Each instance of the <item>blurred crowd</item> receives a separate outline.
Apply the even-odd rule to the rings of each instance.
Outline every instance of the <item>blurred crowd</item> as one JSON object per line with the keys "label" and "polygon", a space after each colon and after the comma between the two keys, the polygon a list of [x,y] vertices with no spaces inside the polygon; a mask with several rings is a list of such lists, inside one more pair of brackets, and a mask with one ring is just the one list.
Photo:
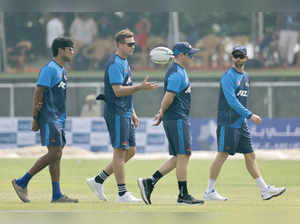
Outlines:
{"label": "blurred crowd", "polygon": [[[151,64],[148,57],[149,51],[155,46],[167,46],[168,24],[168,14],[158,16],[151,14],[143,13],[128,15],[121,12],[114,13],[5,13],[5,24],[7,60],[11,71],[24,71],[27,64],[38,67],[41,60],[51,56],[50,46],[54,38],[61,36],[69,36],[76,42],[75,55],[71,66],[72,70],[102,70],[108,58],[114,51],[114,35],[119,29],[127,27],[134,31],[137,45],[135,54],[131,59],[136,69],[147,69],[152,68],[156,65]],[[186,40],[201,49],[194,63],[194,68],[215,69],[222,68],[230,64],[230,51],[234,45],[241,44],[247,47],[249,54],[248,66],[254,68],[286,67],[295,66],[300,66],[300,47],[299,43],[300,19],[300,13],[288,14],[281,13],[275,16],[271,27],[270,23],[266,24],[261,40],[252,41],[251,31],[232,34],[226,32],[228,27],[212,22],[207,32],[203,32],[202,26],[196,24],[187,31],[181,26],[180,41]],[[251,23],[251,18],[244,23]],[[179,16],[179,24],[181,21]]]}

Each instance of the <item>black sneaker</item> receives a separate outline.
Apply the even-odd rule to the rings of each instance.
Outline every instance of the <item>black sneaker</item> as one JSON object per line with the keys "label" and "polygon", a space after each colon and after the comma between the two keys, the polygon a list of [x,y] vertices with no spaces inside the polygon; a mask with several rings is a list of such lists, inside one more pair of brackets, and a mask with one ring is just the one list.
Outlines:
{"label": "black sneaker", "polygon": [[138,178],[138,184],[141,194],[141,196],[144,202],[148,205],[152,204],[151,203],[151,194],[153,190],[153,186],[152,181],[150,178],[145,179],[141,178]]}
{"label": "black sneaker", "polygon": [[188,194],[182,197],[179,195],[177,200],[177,204],[180,205],[203,205],[204,203],[204,201],[202,200],[195,199],[194,197]]}

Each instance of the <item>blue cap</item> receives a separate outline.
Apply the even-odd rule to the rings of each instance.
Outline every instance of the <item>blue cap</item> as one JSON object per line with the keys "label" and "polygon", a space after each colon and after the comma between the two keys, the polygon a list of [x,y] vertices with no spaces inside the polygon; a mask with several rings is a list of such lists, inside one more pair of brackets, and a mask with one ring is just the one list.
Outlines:
{"label": "blue cap", "polygon": [[194,54],[200,50],[201,49],[193,48],[192,47],[188,42],[177,42],[173,48],[172,50],[175,57],[176,56],[180,54],[180,53],[187,54]]}
{"label": "blue cap", "polygon": [[235,46],[232,51],[232,54],[234,54],[234,52],[238,51],[244,54],[245,55],[247,55],[247,50],[244,46],[238,45],[239,46]]}

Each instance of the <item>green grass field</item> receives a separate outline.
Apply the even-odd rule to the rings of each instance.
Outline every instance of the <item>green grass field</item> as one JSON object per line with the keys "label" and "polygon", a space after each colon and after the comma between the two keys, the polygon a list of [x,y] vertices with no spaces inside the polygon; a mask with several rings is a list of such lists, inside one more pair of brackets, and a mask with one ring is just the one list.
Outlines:
{"label": "green grass field", "polygon": [[[137,204],[128,205],[113,203],[117,192],[114,176],[110,177],[105,183],[105,190],[109,200],[108,202],[99,201],[85,183],[85,178],[95,175],[108,161],[104,160],[90,160],[66,159],[62,161],[62,174],[61,181],[63,193],[80,199],[80,204],[50,204],[51,194],[51,187],[48,169],[44,170],[32,179],[29,186],[29,195],[32,203],[25,204],[20,202],[12,188],[10,181],[14,178],[22,175],[33,163],[34,159],[0,159],[1,176],[0,181],[0,223],[85,223],[140,223],[144,224],[153,223],[237,223],[297,223],[300,218],[300,180],[299,175],[300,165],[299,161],[258,161],[266,182],[279,186],[283,185],[287,187],[287,192],[281,196],[268,201],[263,201],[260,196],[259,191],[255,183],[247,173],[242,160],[231,160],[226,162],[218,181],[217,188],[219,192],[231,200],[224,202],[208,202],[201,206],[176,206],[176,200],[178,192],[175,172],[171,173],[158,182],[152,196],[153,205]],[[190,193],[196,197],[202,198],[206,187],[209,166],[212,161],[191,159],[189,170],[188,184]],[[139,197],[139,191],[136,183],[138,176],[149,176],[159,167],[162,161],[156,160],[132,160],[127,165],[127,189]]]}

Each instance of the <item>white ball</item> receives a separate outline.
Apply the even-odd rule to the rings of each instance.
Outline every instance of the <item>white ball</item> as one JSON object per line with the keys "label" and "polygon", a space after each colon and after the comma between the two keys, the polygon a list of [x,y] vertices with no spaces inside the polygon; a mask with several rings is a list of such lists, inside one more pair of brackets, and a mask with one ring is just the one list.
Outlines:
{"label": "white ball", "polygon": [[166,64],[170,62],[173,57],[174,59],[173,51],[170,49],[166,47],[155,47],[157,48],[153,48],[150,52],[150,58],[152,62],[159,64]]}

